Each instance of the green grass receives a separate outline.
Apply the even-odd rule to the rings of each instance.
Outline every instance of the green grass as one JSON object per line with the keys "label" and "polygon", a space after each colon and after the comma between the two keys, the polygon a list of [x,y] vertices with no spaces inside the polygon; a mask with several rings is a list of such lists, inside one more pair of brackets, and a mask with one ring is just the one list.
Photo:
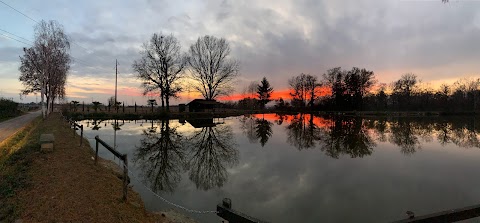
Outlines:
{"label": "green grass", "polygon": [[14,222],[18,216],[20,208],[19,208],[14,199],[16,192],[20,189],[27,187],[29,184],[30,177],[28,173],[34,154],[38,152],[40,146],[38,140],[41,129],[36,128],[41,121],[40,116],[25,128],[4,142],[0,146],[0,216],[0,222]]}

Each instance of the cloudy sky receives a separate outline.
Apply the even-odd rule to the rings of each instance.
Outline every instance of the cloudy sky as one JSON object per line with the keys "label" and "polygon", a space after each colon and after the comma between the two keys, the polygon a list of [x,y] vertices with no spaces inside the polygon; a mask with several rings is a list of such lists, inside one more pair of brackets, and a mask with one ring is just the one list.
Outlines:
{"label": "cloudy sky", "polygon": [[[480,77],[480,1],[459,0],[444,4],[439,0],[264,0],[260,1],[208,0],[203,1],[185,0],[170,1],[166,0],[115,1],[103,0],[65,1],[61,0],[29,1],[1,0],[0,5],[0,96],[11,97],[18,102],[22,85],[18,80],[19,57],[24,47],[33,39],[34,20],[57,20],[62,24],[73,41],[71,53],[75,61],[69,74],[67,86],[67,99],[89,102],[95,99],[105,103],[107,98],[114,94],[115,58],[119,60],[119,100],[131,104],[135,101],[143,105],[148,98],[141,95],[140,82],[135,79],[131,66],[134,60],[139,58],[139,51],[143,43],[154,33],[174,34],[180,41],[184,52],[199,36],[210,35],[226,38],[231,44],[233,58],[241,63],[240,77],[236,84],[238,94],[252,81],[259,81],[264,75],[278,92],[284,92],[287,88],[287,79],[303,72],[320,77],[327,69],[339,66],[348,69],[354,66],[373,70],[378,82],[389,83],[398,79],[403,73],[414,72],[424,83],[428,83],[434,88],[442,83],[451,83],[461,77]],[[197,96],[196,92],[185,92],[177,103],[188,101]],[[23,102],[35,101],[35,95],[24,97]],[[18,13],[4,3],[25,14]]]}

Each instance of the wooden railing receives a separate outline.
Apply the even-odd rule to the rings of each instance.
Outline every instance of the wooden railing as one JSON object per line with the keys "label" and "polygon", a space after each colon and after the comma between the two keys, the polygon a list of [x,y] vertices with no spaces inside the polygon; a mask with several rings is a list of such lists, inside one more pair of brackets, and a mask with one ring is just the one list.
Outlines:
{"label": "wooden railing", "polygon": [[122,154],[109,145],[107,143],[100,139],[98,135],[96,136],[95,137],[96,144],[95,159],[95,165],[97,164],[98,156],[99,144],[103,145],[106,149],[107,149],[118,158],[123,161],[124,165],[123,166],[123,200],[125,201],[127,200],[128,182],[128,161],[127,154]]}
{"label": "wooden railing", "polygon": [[77,128],[77,126],[80,130],[80,147],[83,143],[83,124],[81,125],[77,124],[75,121],[71,121],[71,125],[73,128],[73,135],[75,136]]}
{"label": "wooden railing", "polygon": [[248,223],[266,223],[265,221],[259,220],[247,215],[240,212],[232,209],[232,204],[231,199],[228,198],[224,198],[221,203],[217,205],[217,215],[222,218],[230,222],[237,223],[235,222]]}
{"label": "wooden railing", "polygon": [[461,221],[473,218],[480,216],[480,205],[475,205],[462,208],[448,210],[421,216],[415,216],[412,211],[408,214],[411,216],[407,219],[402,220],[393,222],[394,223],[435,223],[440,222],[444,223]]}

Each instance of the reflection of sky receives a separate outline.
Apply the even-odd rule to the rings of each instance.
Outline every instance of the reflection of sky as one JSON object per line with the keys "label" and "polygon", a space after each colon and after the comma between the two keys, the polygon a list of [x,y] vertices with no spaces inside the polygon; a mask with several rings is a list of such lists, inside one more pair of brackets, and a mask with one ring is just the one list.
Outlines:
{"label": "reflection of sky", "polygon": [[[286,122],[282,125],[273,124],[273,134],[264,148],[258,143],[250,143],[246,136],[241,133],[239,118],[230,118],[224,122],[232,127],[240,156],[238,165],[228,169],[229,176],[223,187],[207,191],[197,190],[195,184],[190,181],[187,173],[182,173],[182,179],[175,192],[162,194],[169,200],[193,209],[206,210],[213,210],[223,197],[231,197],[235,209],[260,219],[272,222],[386,222],[406,218],[405,211],[412,210],[418,215],[476,204],[480,199],[480,180],[477,172],[480,153],[478,148],[461,148],[451,143],[442,146],[435,140],[425,140],[420,136],[421,149],[410,155],[402,155],[399,147],[388,142],[378,142],[371,156],[360,158],[352,158],[348,155],[341,155],[339,159],[333,159],[317,148],[299,151],[287,143]],[[151,123],[136,124],[132,121],[121,126],[122,130],[117,131],[117,143],[119,152],[126,152],[131,160],[135,147],[139,145],[141,131],[150,127]],[[151,210],[159,210],[172,208],[132,181],[136,189],[143,197],[146,207]],[[86,128],[85,137],[92,138],[97,134],[109,144],[113,144],[113,128],[109,123],[105,128],[102,122],[99,132]],[[182,125],[176,120],[170,122],[172,126],[178,126],[177,131],[188,135],[195,130],[188,124]],[[193,216],[203,222],[220,222],[214,214]],[[101,156],[108,158],[114,157],[101,148]],[[94,141],[90,139],[90,144],[94,146]]]}

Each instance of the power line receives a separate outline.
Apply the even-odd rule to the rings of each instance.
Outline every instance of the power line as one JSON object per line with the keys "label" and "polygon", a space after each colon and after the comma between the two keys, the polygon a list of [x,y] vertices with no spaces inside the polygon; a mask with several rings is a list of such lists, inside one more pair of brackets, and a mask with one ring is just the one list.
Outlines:
{"label": "power line", "polygon": [[3,1],[0,0],[0,2],[12,9],[21,14],[27,18],[35,22],[36,23],[38,23],[38,21],[36,21],[36,20],[21,12],[8,4]]}
{"label": "power line", "polygon": [[10,39],[13,40],[14,40],[21,43],[31,46],[33,45],[30,44],[25,42],[14,38],[4,34],[0,33],[0,35]]}
{"label": "power line", "polygon": [[14,34],[5,30],[0,28],[0,31],[2,31],[9,34],[10,35],[14,36],[21,39],[25,40],[31,43],[34,43],[28,39],[22,37]]}

